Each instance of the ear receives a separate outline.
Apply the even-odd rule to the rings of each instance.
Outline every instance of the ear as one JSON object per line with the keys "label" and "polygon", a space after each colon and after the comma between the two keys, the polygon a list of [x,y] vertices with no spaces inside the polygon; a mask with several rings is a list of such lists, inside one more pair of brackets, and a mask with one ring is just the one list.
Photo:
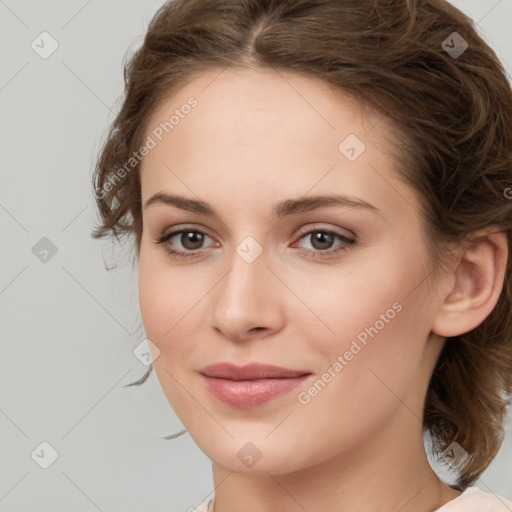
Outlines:
{"label": "ear", "polygon": [[463,242],[463,254],[456,262],[447,282],[449,290],[433,320],[432,331],[436,334],[445,337],[455,336],[468,332],[481,324],[494,308],[497,302],[502,289],[506,270],[508,254],[508,243],[506,233],[487,230],[472,233],[471,241]]}

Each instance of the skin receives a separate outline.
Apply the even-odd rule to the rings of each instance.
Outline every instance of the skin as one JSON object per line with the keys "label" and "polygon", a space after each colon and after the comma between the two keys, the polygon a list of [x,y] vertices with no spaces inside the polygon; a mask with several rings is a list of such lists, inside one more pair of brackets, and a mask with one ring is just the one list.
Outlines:
{"label": "skin", "polygon": [[[167,399],[198,446],[213,462],[216,512],[247,511],[378,511],[425,512],[434,510],[461,494],[440,480],[431,469],[424,450],[421,418],[427,386],[446,337],[472,330],[491,312],[501,291],[507,254],[506,238],[500,234],[490,234],[477,244],[459,248],[446,272],[430,275],[418,195],[397,177],[390,138],[397,134],[385,119],[316,79],[267,69],[232,69],[203,72],[156,108],[147,126],[147,135],[193,95],[199,104],[145,156],[141,169],[142,204],[159,191],[209,202],[219,216],[209,217],[157,201],[143,210],[143,232],[139,255],[139,299],[146,334],[153,344],[154,367]],[[202,367],[222,360],[242,365],[253,361],[309,371],[313,374],[302,386],[263,405],[245,409],[223,404],[208,392],[198,372]],[[397,302],[402,308],[307,405],[298,400],[299,391],[307,391],[366,328],[372,326]],[[276,219],[271,208],[279,201],[332,193],[349,195],[374,205],[378,210],[332,205]],[[154,239],[184,226],[204,232],[204,242],[191,245],[178,233],[166,246],[199,255],[185,259],[174,258]],[[337,147],[350,134],[355,134],[367,147],[355,161],[349,161]],[[250,235],[264,251],[250,264],[237,253],[237,247]],[[321,232],[333,231],[356,240],[351,246],[336,237],[322,246],[305,233],[314,228]],[[236,455],[249,442],[256,446],[262,458],[249,468]],[[320,259],[318,255],[341,247],[347,249]],[[316,257],[306,254],[306,249],[316,250]]]}

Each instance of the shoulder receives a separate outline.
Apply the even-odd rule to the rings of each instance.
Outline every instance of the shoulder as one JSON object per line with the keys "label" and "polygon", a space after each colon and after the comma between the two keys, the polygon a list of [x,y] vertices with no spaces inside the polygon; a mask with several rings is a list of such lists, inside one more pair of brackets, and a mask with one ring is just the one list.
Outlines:
{"label": "shoulder", "polygon": [[476,487],[468,487],[463,493],[456,498],[435,511],[438,512],[505,512],[512,511],[512,502],[505,498],[497,495],[485,492]]}

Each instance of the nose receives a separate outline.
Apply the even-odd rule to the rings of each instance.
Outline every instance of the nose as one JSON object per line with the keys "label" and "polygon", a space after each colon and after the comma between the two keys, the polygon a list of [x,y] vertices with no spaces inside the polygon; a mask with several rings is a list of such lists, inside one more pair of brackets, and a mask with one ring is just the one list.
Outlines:
{"label": "nose", "polygon": [[268,265],[268,259],[264,251],[253,261],[246,259],[234,251],[229,271],[223,276],[215,288],[212,297],[211,326],[227,339],[238,343],[248,340],[267,337],[276,333],[283,327],[284,314],[283,309],[283,285]]}

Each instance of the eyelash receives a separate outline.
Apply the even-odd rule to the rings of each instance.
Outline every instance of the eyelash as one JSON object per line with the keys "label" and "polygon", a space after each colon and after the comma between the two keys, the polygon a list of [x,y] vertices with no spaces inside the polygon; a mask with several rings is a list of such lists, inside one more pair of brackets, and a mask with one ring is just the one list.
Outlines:
{"label": "eyelash", "polygon": [[[320,233],[332,235],[340,240],[346,245],[341,245],[338,249],[324,251],[312,249],[302,249],[303,252],[316,258],[325,258],[332,257],[351,248],[351,245],[355,243],[355,240],[347,237],[335,231],[316,228],[301,234],[299,240],[314,233]],[[173,231],[161,236],[154,240],[154,243],[163,245],[166,242],[178,234],[187,233],[197,233],[211,237],[202,231],[197,229],[185,227],[179,230]],[[164,246],[165,249],[171,257],[183,259],[191,257],[199,257],[201,254],[196,251],[178,251],[168,246]]]}

